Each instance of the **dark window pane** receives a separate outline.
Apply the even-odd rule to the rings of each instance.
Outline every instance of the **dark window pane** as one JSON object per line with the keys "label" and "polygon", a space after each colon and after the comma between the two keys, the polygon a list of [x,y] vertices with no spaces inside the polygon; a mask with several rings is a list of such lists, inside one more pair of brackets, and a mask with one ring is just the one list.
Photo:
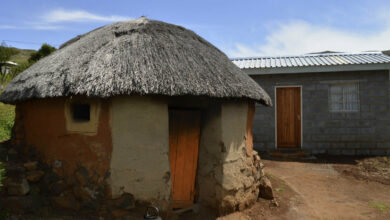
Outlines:
{"label": "dark window pane", "polygon": [[89,121],[90,119],[90,105],[88,104],[76,104],[76,103],[71,105],[72,113],[72,117],[74,121],[82,122]]}

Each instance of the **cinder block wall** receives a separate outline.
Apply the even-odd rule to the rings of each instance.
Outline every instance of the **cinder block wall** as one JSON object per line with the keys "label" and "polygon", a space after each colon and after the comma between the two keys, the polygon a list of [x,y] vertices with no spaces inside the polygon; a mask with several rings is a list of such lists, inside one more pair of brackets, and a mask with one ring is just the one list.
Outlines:
{"label": "cinder block wall", "polygon": [[[275,103],[275,86],[285,86],[298,85],[302,86],[302,94],[303,130],[303,149],[314,154],[323,153],[335,155],[390,155],[390,128],[389,95],[389,74],[387,70],[374,71],[319,73],[291,74],[259,75],[250,76],[261,85],[268,93]],[[328,92],[329,86],[332,81],[342,81],[349,80],[359,81],[359,89],[360,111],[351,113],[333,113],[329,111],[328,102]],[[262,108],[258,107],[256,111],[253,127],[254,139],[254,148],[260,151],[275,149],[275,108]]]}

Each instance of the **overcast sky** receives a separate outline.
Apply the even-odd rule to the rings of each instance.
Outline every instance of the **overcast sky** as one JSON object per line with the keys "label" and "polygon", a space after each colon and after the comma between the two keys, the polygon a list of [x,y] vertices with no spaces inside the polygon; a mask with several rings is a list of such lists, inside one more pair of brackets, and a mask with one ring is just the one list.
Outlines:
{"label": "overcast sky", "polygon": [[190,1],[180,0],[174,1],[164,0],[120,0],[93,1],[89,0],[66,0],[61,1],[49,0],[0,0],[1,9],[0,18],[0,41],[4,41],[12,47],[38,49],[42,43],[48,43],[57,47],[62,43],[75,36],[91,30],[97,27],[117,21],[136,18],[144,15],[151,19],[155,19],[184,26],[194,31],[219,48],[231,57],[241,57],[287,55],[294,55],[327,50],[347,52],[356,52],[372,50],[390,50],[390,0],[261,0],[253,1],[237,0],[233,1],[223,0],[198,0]]}

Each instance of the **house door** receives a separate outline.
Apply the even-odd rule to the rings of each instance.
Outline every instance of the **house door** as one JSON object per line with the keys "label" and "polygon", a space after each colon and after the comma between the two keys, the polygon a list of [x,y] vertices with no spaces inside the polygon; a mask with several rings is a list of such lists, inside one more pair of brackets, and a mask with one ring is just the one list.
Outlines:
{"label": "house door", "polygon": [[276,88],[276,114],[277,120],[276,124],[277,128],[277,148],[301,148],[301,87],[285,87],[283,88]]}
{"label": "house door", "polygon": [[170,161],[172,185],[172,208],[184,208],[192,205],[194,201],[194,193],[198,156],[198,151],[200,132],[200,121],[201,115],[200,111],[192,110],[169,110],[169,129],[170,155]]}

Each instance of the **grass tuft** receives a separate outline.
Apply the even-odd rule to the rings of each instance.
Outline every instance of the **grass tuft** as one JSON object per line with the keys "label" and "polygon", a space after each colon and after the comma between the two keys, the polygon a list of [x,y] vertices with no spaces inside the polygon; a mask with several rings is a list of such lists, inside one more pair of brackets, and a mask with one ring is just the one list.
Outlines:
{"label": "grass tuft", "polygon": [[373,203],[369,203],[369,206],[372,207],[379,209],[382,212],[389,212],[390,210],[390,204],[386,204],[379,202],[375,202]]}

